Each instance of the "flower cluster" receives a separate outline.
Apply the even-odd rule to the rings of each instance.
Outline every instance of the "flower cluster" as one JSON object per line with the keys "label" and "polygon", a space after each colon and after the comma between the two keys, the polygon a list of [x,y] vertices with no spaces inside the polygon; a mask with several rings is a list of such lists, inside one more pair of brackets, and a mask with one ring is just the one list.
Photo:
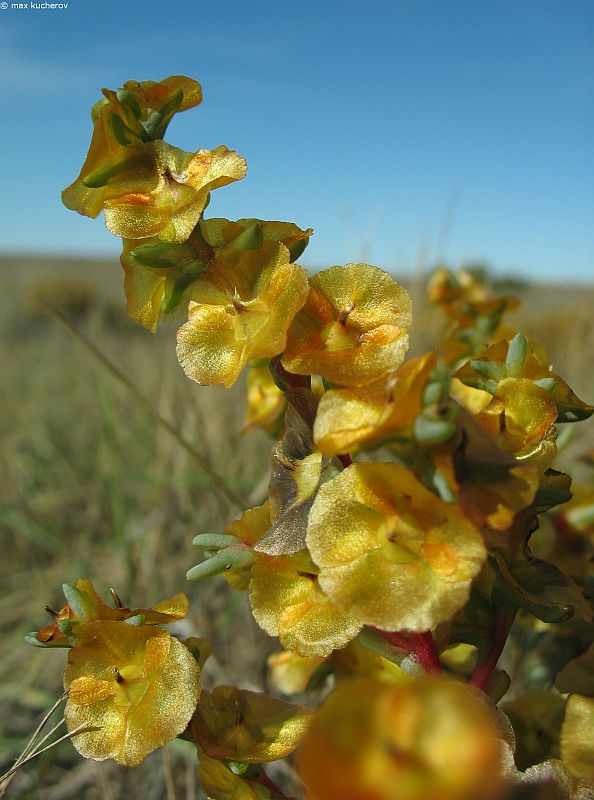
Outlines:
{"label": "flower cluster", "polygon": [[186,617],[188,609],[187,597],[180,594],[149,609],[124,608],[114,592],[114,606],[108,606],[102,601],[89,581],[80,579],[75,586],[65,585],[64,590],[68,604],[54,615],[52,624],[27,637],[32,643],[42,646],[60,646],[69,648],[68,661],[64,675],[64,685],[68,695],[65,715],[68,731],[79,731],[72,741],[82,755],[99,760],[110,758],[128,766],[136,766],[153,750],[163,745],[183,732],[191,719],[200,695],[199,664],[186,646],[161,626]]}
{"label": "flower cluster", "polygon": [[[513,800],[524,796],[583,800],[594,792],[594,746],[589,731],[594,723],[591,574],[585,566],[593,548],[592,487],[571,500],[570,477],[555,469],[558,426],[587,418],[593,412],[552,369],[542,347],[504,324],[503,314],[518,303],[513,297],[495,297],[474,274],[440,269],[429,279],[428,298],[445,312],[445,331],[437,349],[407,359],[412,312],[410,294],[386,271],[364,263],[329,267],[310,277],[297,263],[313,231],[287,222],[203,217],[212,190],[245,176],[245,160],[225,147],[186,154],[162,140],[172,115],[200,103],[200,86],[189,78],[175,77],[158,82],[129,83],[94,106],[92,147],[78,179],[64,193],[65,205],[91,217],[103,210],[108,229],[123,239],[122,261],[129,316],[151,330],[177,309],[188,309],[177,335],[177,356],[186,374],[197,383],[232,386],[248,366],[246,428],[261,427],[274,437],[268,498],[217,532],[195,536],[205,558],[186,574],[191,581],[221,574],[233,589],[247,593],[256,623],[286,648],[269,660],[275,686],[285,694],[317,690],[327,697],[316,714],[303,706],[223,684],[199,695],[199,664],[190,649],[160,627],[186,614],[183,595],[149,609],[108,608],[85,580],[66,590],[68,605],[31,640],[38,645],[70,647],[66,676],[68,725],[82,754],[136,765],[151,750],[181,733],[197,745],[203,789],[212,800],[284,797],[262,771],[262,763],[285,757],[300,745],[297,765],[309,800],[472,800]],[[504,646],[517,634],[538,648],[547,645],[557,653],[543,682],[544,702],[520,697],[496,709],[511,680],[497,665]],[[547,718],[534,746],[535,707]],[[567,554],[578,540],[583,557],[577,565]],[[542,522],[552,529],[548,547],[537,532]]]}

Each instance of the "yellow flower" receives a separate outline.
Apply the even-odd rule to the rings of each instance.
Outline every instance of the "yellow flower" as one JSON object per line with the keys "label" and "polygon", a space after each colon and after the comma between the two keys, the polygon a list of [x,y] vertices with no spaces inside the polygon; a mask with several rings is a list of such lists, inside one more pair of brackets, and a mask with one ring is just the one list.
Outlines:
{"label": "yellow flower", "polygon": [[461,409],[459,414],[460,438],[459,443],[454,450],[435,449],[432,455],[433,461],[466,516],[479,528],[486,526],[496,531],[506,531],[510,529],[518,513],[532,504],[539,486],[539,470],[537,466],[519,462],[510,455],[502,451],[469,413]]}
{"label": "yellow flower", "polygon": [[124,239],[120,262],[125,273],[124,286],[127,302],[127,313],[131,319],[154,331],[162,314],[170,314],[176,310],[187,296],[189,287],[200,277],[214,253],[202,237],[197,225],[186,241],[179,243],[163,242],[158,236],[140,240],[132,239]]}
{"label": "yellow flower", "polygon": [[164,241],[157,236],[139,240],[125,239],[120,260],[125,273],[125,286],[128,316],[151,330],[155,330],[161,314],[172,314],[188,298],[193,283],[197,281],[218,252],[225,249],[240,250],[257,250],[264,241],[279,241],[289,249],[291,263],[301,253],[307,244],[311,229],[304,231],[292,223],[268,222],[257,220],[241,220],[234,222],[223,219],[201,219],[186,241],[174,243]]}
{"label": "yellow flower", "polygon": [[435,364],[435,353],[429,353],[405,362],[399,369],[382,380],[365,387],[333,389],[325,393],[320,401],[314,427],[314,438],[317,446],[324,454],[333,455],[354,451],[360,447],[382,443],[411,426],[422,408],[422,394],[429,375]]}
{"label": "yellow flower", "polygon": [[362,386],[380,379],[400,365],[408,348],[407,331],[411,323],[411,303],[409,295],[388,273],[367,264],[349,264],[343,267],[335,266],[321,272],[311,279],[311,287],[305,305],[291,326],[282,363],[289,372],[319,375],[335,383],[347,386]]}
{"label": "yellow flower", "polygon": [[182,242],[187,240],[206,206],[210,191],[245,177],[246,164],[244,159],[223,145],[213,150],[200,150],[194,153],[185,152],[160,140],[123,148],[117,155],[117,163],[106,173],[80,180],[64,191],[62,200],[66,206],[88,216],[96,217],[103,209],[107,228],[115,235],[130,239],[140,239],[157,236],[164,242]]}
{"label": "yellow flower", "polygon": [[88,155],[77,180],[63,191],[62,200],[67,207],[94,218],[104,209],[107,228],[116,235],[132,239],[140,239],[158,235],[163,241],[180,242],[188,238],[206,205],[211,190],[244,177],[246,172],[245,160],[225,147],[188,153],[173,147],[163,141],[165,130],[173,114],[199,104],[202,98],[200,85],[188,78],[175,76],[160,82],[128,83],[116,92],[104,90],[105,99],[93,108],[94,131]]}
{"label": "yellow flower", "polygon": [[439,499],[423,486],[409,470],[397,464],[356,463],[320,488],[310,513],[306,544],[318,569],[320,587],[329,598],[362,622],[389,631],[408,630],[422,633],[449,619],[463,606],[468,598],[472,579],[479,572],[487,554],[481,535],[458,508]]}
{"label": "yellow flower", "polygon": [[309,800],[449,800],[493,800],[501,796],[503,751],[491,709],[467,685],[433,678],[421,678],[401,685],[392,686],[367,679],[346,680],[326,700],[314,718],[299,752],[298,766]]}
{"label": "yellow flower", "polygon": [[180,76],[173,76],[157,83],[151,81],[141,82],[129,81],[118,91],[103,89],[104,98],[92,108],[93,134],[87,157],[77,180],[63,192],[64,204],[86,215],[96,217],[102,208],[102,193],[94,190],[106,185],[111,178],[125,167],[127,160],[135,157],[137,146],[163,138],[167,125],[175,113],[198,105],[202,99],[201,87],[196,81]]}
{"label": "yellow flower", "polygon": [[[276,515],[271,513],[271,503],[267,502],[262,506],[250,509],[226,528],[224,536],[201,534],[196,537],[195,543],[204,547],[210,557],[188,572],[189,579],[198,579],[221,573],[232,587],[239,590],[248,589],[254,620],[271,636],[278,636],[284,646],[304,656],[325,656],[347,644],[362,629],[362,623],[329,599],[320,588],[317,579],[317,569],[305,549],[282,555],[269,555],[258,550],[260,541],[265,540]],[[298,516],[288,521],[288,529],[301,536],[300,527],[305,533],[305,522]]]}
{"label": "yellow flower", "polygon": [[285,647],[302,656],[327,656],[334,650],[343,647],[359,633],[364,624],[331,600],[319,586],[316,569],[307,551],[303,550],[292,555],[282,556],[269,556],[258,552],[252,567],[249,593],[254,619],[270,636],[277,636]]}
{"label": "yellow flower", "polygon": [[310,721],[311,713],[309,709],[260,693],[222,685],[216,687],[210,692],[204,691],[189,727],[189,735],[210,758],[224,759],[245,763],[262,763],[286,757],[296,748],[304,734]]}
{"label": "yellow flower", "polygon": [[76,583],[76,590],[79,595],[86,595],[90,601],[93,610],[89,610],[84,621],[91,621],[95,619],[120,621],[135,617],[142,617],[143,624],[167,624],[182,619],[188,615],[188,600],[185,594],[181,593],[161,601],[150,608],[141,608],[131,609],[124,607],[118,597],[114,594],[115,607],[108,606],[103,602],[90,581],[86,579],[79,579]]}
{"label": "yellow flower", "polygon": [[231,247],[235,249],[255,249],[260,246],[263,241],[273,241],[282,243],[289,250],[291,262],[295,262],[306,248],[309,238],[313,232],[312,227],[302,231],[295,223],[276,221],[268,221],[252,218],[240,219],[236,221],[231,221],[221,218],[201,219],[200,226],[202,235],[207,243],[216,250]]}
{"label": "yellow flower", "polygon": [[68,692],[65,718],[69,732],[83,724],[94,729],[75,735],[73,744],[83,756],[97,760],[110,758],[127,766],[136,766],[152,751],[178,736],[186,727],[195,709],[200,692],[198,664],[185,646],[162,629],[145,625],[137,627],[125,622],[98,620],[81,626],[75,647],[70,650],[64,677],[64,685]]}
{"label": "yellow flower", "polygon": [[502,449],[517,458],[547,465],[554,459],[556,453],[554,424],[584,419],[592,414],[592,407],[580,400],[562,379],[541,363],[523,335],[519,334],[509,341],[501,341],[489,347],[475,359],[471,359],[454,374],[458,381],[453,383],[454,396],[475,415],[479,423]]}
{"label": "yellow flower", "polygon": [[289,324],[303,304],[307,293],[307,278],[304,270],[290,262],[290,253],[283,244],[265,240],[257,250],[221,250],[209,265],[202,278],[191,287],[188,321],[178,331],[177,356],[186,374],[200,384],[222,384],[228,388],[235,382],[244,366],[252,359],[269,358],[284,350]]}
{"label": "yellow flower", "polygon": [[247,378],[247,403],[245,415],[245,423],[244,432],[254,428],[261,428],[274,436],[278,433],[282,425],[282,420],[287,404],[285,397],[274,381],[267,365],[263,366],[250,366]]}
{"label": "yellow flower", "polygon": [[433,272],[427,284],[427,298],[432,303],[449,306],[458,301],[469,303],[481,302],[487,299],[488,294],[484,282],[475,275],[463,269],[453,272],[445,268],[438,268]]}

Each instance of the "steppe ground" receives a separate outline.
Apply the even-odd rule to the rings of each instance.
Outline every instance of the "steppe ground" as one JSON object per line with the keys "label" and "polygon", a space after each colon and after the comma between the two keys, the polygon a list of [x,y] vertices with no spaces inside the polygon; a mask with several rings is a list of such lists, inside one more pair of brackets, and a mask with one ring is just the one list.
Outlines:
{"label": "steppe ground", "polygon": [[[189,594],[192,611],[177,632],[211,637],[217,660],[209,662],[205,682],[238,682],[253,689],[265,687],[265,657],[277,647],[252,622],[243,595],[234,594],[218,579],[196,585],[185,582],[185,571],[199,559],[190,539],[199,532],[220,530],[238,511],[213,485],[207,469],[201,466],[59,321],[46,311],[40,299],[64,312],[93,343],[125,373],[145,398],[251,506],[264,500],[271,439],[257,430],[242,436],[244,381],[231,390],[198,387],[184,377],[174,355],[175,324],[153,335],[128,321],[124,312],[121,271],[118,264],[70,259],[0,258],[0,315],[2,379],[0,390],[0,524],[2,551],[0,572],[0,773],[10,766],[42,714],[60,694],[64,651],[39,651],[23,643],[23,634],[48,622],[43,605],[60,608],[62,583],[84,576],[94,580],[100,592],[114,586],[127,605],[147,605],[182,590]],[[52,800],[135,797],[155,800],[198,797],[192,747],[178,740],[163,752],[154,753],[136,771],[82,760],[67,742],[26,766],[8,789],[8,797]],[[594,401],[594,287],[536,286],[521,288],[522,308],[511,317],[512,324],[544,342],[555,369],[584,400]],[[438,316],[424,305],[420,278],[411,287],[415,303],[412,351],[418,353],[433,346]],[[565,468],[594,443],[594,424],[579,425],[561,460]]]}

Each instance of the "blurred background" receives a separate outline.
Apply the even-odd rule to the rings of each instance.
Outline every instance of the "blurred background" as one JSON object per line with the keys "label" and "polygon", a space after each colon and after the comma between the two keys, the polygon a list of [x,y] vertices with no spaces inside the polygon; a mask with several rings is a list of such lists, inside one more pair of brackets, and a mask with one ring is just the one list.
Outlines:
{"label": "blurred background", "polygon": [[[289,220],[316,231],[300,263],[312,269],[362,260],[387,269],[412,289],[415,306],[413,352],[432,347],[437,321],[423,302],[423,278],[438,264],[483,270],[501,290],[515,292],[523,302],[512,323],[545,343],[554,367],[584,400],[594,401],[594,158],[594,7],[589,0],[446,0],[408,0],[302,3],[127,0],[68,0],[64,8],[0,8],[0,55],[4,192],[0,199],[0,329],[1,333],[0,448],[0,772],[11,764],[44,711],[60,693],[64,653],[36,651],[23,643],[23,634],[47,623],[44,606],[61,607],[61,582],[91,577],[103,594],[112,585],[128,605],[148,605],[178,591],[188,591],[193,611],[178,633],[207,635],[217,643],[208,679],[264,688],[266,655],[277,647],[254,627],[242,596],[232,594],[218,581],[188,585],[183,575],[200,558],[190,541],[199,532],[219,530],[239,512],[213,482],[214,470],[249,504],[261,503],[266,491],[270,439],[260,431],[243,434],[244,389],[199,388],[184,377],[174,355],[175,323],[153,335],[126,320],[118,244],[101,223],[70,213],[60,203],[60,191],[77,176],[91,137],[90,109],[103,87],[183,73],[202,81],[204,104],[173,119],[167,139],[186,151],[226,144],[248,158],[248,178],[216,192],[206,215]],[[67,742],[26,767],[9,788],[9,797],[55,798],[198,798],[191,748],[178,741],[134,771],[81,760]],[[593,445],[594,430],[591,423],[578,426],[566,460]],[[46,311],[48,304],[64,313],[78,335]],[[185,446],[155,419],[155,412],[180,433]],[[114,371],[126,377],[147,402],[143,403]]]}

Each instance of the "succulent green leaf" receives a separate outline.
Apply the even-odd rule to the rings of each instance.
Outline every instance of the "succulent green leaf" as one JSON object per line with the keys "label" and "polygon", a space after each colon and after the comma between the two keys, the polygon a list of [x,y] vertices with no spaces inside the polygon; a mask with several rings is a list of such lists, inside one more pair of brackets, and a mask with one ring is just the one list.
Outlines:
{"label": "succulent green leaf", "polygon": [[306,691],[313,691],[322,687],[327,678],[333,673],[334,666],[331,660],[324,660],[314,671],[307,682]]}
{"label": "succulent green leaf", "polygon": [[45,649],[61,647],[71,647],[70,643],[65,643],[61,642],[57,644],[53,641],[47,642],[43,642],[39,641],[36,637],[36,633],[37,632],[33,631],[28,633],[24,636],[24,640],[30,645],[40,648],[45,648]]}
{"label": "succulent green leaf", "polygon": [[367,650],[378,654],[395,664],[400,665],[403,658],[407,655],[406,651],[391,644],[379,633],[372,628],[368,627],[364,627],[354,640]]}
{"label": "succulent green leaf", "polygon": [[264,241],[262,228],[259,224],[255,224],[248,227],[232,241],[232,245],[234,249],[247,250],[257,249],[262,243]]}
{"label": "succulent green leaf", "polygon": [[155,268],[167,268],[178,266],[185,259],[190,264],[192,260],[190,251],[186,244],[180,244],[161,242],[144,244],[137,247],[130,251],[129,256],[133,261],[143,266]]}
{"label": "succulent green leaf", "polygon": [[65,619],[59,621],[57,626],[59,632],[65,635],[69,635],[72,631],[76,624],[78,624],[76,620]]}
{"label": "succulent green leaf", "polygon": [[184,95],[182,89],[179,89],[158,109],[151,112],[146,120],[141,123],[149,140],[153,141],[163,139],[167,127],[173,116],[179,108],[183,100]]}
{"label": "succulent green leaf", "polygon": [[191,544],[208,549],[216,549],[218,550],[229,546],[241,544],[239,540],[236,536],[226,534],[202,533],[194,537]]}
{"label": "succulent green leaf", "polygon": [[76,616],[83,621],[88,621],[94,619],[96,615],[96,609],[94,604],[87,594],[81,591],[76,587],[66,583],[63,586],[63,592],[68,604]]}
{"label": "succulent green leaf", "polygon": [[426,386],[423,392],[422,401],[424,406],[436,404],[441,399],[443,391],[443,385],[439,382],[429,382]]}
{"label": "succulent green leaf", "polygon": [[524,371],[524,367],[528,350],[528,343],[525,337],[522,333],[517,333],[509,344],[505,362],[507,377],[513,377],[517,378],[522,377]]}
{"label": "succulent green leaf", "polygon": [[114,137],[119,144],[125,147],[134,143],[134,138],[129,137],[130,130],[129,129],[118,114],[112,113],[109,120]]}
{"label": "succulent green leaf", "polygon": [[[142,112],[139,104],[133,92],[123,88],[116,89],[117,100],[124,106],[131,111],[134,117],[140,118]],[[106,101],[99,101],[103,103]]]}
{"label": "succulent green leaf", "polygon": [[243,775],[248,769],[250,765],[240,762],[231,760],[227,760],[226,762],[231,771],[236,775]]}
{"label": "succulent green leaf", "polygon": [[426,447],[444,443],[450,440],[455,433],[457,428],[456,422],[448,419],[442,419],[432,418],[424,414],[420,414],[416,419],[413,428],[416,441],[420,444]]}
{"label": "succulent green leaf", "polygon": [[172,284],[167,290],[163,303],[162,308],[163,313],[171,313],[177,309],[183,300],[184,293],[188,286],[200,277],[205,268],[205,264],[201,261],[195,260],[186,265],[183,272]]}
{"label": "succulent green leaf", "polygon": [[505,371],[501,364],[479,359],[472,359],[469,363],[472,368],[477,374],[486,379],[494,381],[497,383],[505,377]]}
{"label": "succulent green leaf", "polygon": [[243,546],[230,547],[220,551],[203,562],[190,569],[186,574],[187,580],[196,580],[221,574],[228,570],[248,565],[253,560],[254,555],[251,549]]}
{"label": "succulent green leaf", "polygon": [[123,621],[127,624],[139,627],[145,624],[146,618],[144,614],[139,614],[127,618]]}
{"label": "succulent green leaf", "polygon": [[557,383],[554,378],[548,378],[544,377],[546,378],[537,379],[533,381],[533,383],[548,392],[553,393]]}

